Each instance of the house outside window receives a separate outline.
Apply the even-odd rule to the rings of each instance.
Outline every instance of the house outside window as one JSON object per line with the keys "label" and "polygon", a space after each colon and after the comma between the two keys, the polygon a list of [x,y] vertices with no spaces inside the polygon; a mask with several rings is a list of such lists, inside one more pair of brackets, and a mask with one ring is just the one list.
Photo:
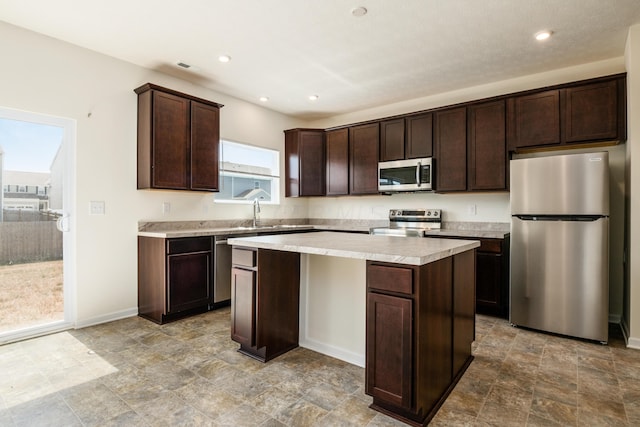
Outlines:
{"label": "house outside window", "polygon": [[220,176],[221,182],[220,191],[214,197],[214,202],[229,203],[251,203],[257,199],[262,203],[271,204],[279,204],[279,184],[280,172],[278,151],[225,140],[221,140],[220,149]]}

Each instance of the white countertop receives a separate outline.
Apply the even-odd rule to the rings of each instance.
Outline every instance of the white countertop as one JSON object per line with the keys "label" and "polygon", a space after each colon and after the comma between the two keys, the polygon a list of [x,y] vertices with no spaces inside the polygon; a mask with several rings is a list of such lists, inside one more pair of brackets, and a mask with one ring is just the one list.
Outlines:
{"label": "white countertop", "polygon": [[143,237],[166,238],[199,237],[204,236],[214,236],[218,235],[222,236],[277,232],[282,232],[290,230],[313,230],[316,228],[312,225],[277,225],[275,226],[241,227],[236,226],[232,227],[199,228],[187,229],[182,229],[159,231],[139,231],[137,235]]}
{"label": "white countertop", "polygon": [[[275,225],[270,225],[254,227],[240,226],[219,227],[204,226],[178,226],[160,230],[150,230],[138,231],[137,235],[142,237],[163,238],[176,238],[210,236],[233,236],[277,233],[291,231],[311,231],[315,230],[320,231],[340,231],[369,232],[370,227],[365,225],[356,226],[349,224],[345,225],[335,224],[331,225],[327,224],[297,224],[293,225],[287,224],[279,224]],[[427,235],[435,237],[486,238],[504,239],[509,234],[509,230],[487,228],[483,229],[466,229],[445,228],[425,231]]]}
{"label": "white countertop", "polygon": [[473,249],[480,246],[480,242],[472,240],[441,239],[435,238],[411,238],[391,236],[383,236],[334,232],[311,232],[307,233],[232,238],[228,240],[228,244],[241,247],[268,249],[285,251],[359,259],[413,265],[422,265]]}

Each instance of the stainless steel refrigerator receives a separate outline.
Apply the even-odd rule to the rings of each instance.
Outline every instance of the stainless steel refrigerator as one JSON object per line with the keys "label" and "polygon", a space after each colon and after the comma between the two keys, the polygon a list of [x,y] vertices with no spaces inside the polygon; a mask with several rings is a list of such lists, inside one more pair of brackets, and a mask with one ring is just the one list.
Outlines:
{"label": "stainless steel refrigerator", "polygon": [[609,209],[609,179],[608,152],[562,155],[512,160],[510,164],[511,234],[510,322],[515,325],[576,337],[604,342],[608,341]]}

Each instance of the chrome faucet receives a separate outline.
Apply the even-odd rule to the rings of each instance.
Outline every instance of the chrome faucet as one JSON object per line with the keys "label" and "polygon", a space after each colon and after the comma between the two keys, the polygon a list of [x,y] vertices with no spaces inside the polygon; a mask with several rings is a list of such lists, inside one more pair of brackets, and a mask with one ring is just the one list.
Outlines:
{"label": "chrome faucet", "polygon": [[261,210],[258,198],[255,198],[253,204],[253,227],[256,227],[260,225],[260,215]]}

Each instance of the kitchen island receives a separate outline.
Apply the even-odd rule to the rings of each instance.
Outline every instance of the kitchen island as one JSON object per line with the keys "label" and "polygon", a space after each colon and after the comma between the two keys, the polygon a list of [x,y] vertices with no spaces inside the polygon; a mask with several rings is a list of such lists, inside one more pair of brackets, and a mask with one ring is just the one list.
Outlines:
{"label": "kitchen island", "polygon": [[412,425],[424,425],[433,417],[471,361],[471,346],[475,332],[475,250],[479,245],[478,241],[427,238],[417,239],[329,232],[302,233],[229,239],[232,246],[232,339],[240,344],[240,352],[265,362],[300,345],[366,367],[365,391],[374,398],[371,407]]}

